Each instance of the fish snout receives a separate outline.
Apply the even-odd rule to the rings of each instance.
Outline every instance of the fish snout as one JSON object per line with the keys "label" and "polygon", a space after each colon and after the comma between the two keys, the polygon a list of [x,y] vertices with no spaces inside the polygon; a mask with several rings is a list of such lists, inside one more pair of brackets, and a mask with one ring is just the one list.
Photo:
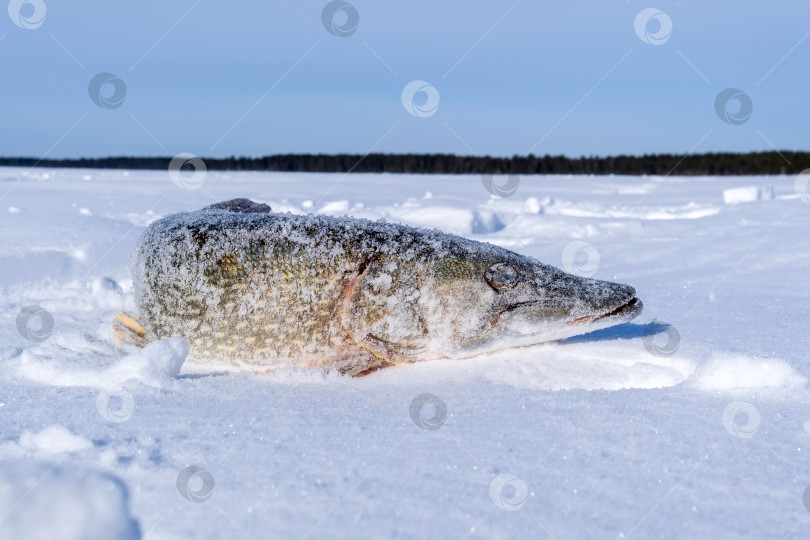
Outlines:
{"label": "fish snout", "polygon": [[572,317],[568,324],[587,324],[608,319],[623,320],[631,320],[640,314],[643,307],[642,303],[636,296],[636,289],[631,286],[612,282],[595,280],[583,280],[579,296],[578,309],[573,310]]}

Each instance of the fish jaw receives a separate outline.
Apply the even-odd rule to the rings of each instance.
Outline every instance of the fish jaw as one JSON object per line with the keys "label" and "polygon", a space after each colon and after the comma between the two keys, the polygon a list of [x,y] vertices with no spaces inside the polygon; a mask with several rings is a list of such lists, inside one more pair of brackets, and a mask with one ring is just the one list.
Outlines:
{"label": "fish jaw", "polygon": [[633,295],[632,299],[610,312],[604,314],[582,317],[572,320],[567,323],[572,326],[583,325],[589,327],[594,325],[598,325],[603,328],[626,322],[635,318],[643,311],[643,302]]}
{"label": "fish jaw", "polygon": [[549,288],[536,299],[509,306],[500,313],[492,329],[485,335],[460,345],[449,357],[454,358],[465,358],[512,348],[528,346],[561,340],[628,322],[642,313],[643,304],[636,296],[635,288],[621,284],[580,278],[565,274],[565,278],[558,278],[557,286]]}

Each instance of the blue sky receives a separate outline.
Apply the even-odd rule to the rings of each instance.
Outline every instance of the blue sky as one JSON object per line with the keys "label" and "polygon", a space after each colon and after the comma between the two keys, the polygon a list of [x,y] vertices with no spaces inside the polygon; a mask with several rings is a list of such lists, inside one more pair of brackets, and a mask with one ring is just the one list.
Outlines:
{"label": "blue sky", "polygon": [[[281,2],[192,0],[121,2],[36,0],[47,7],[42,20],[35,4],[12,0],[10,12],[22,12],[21,29],[9,15],[0,21],[0,61],[5,68],[0,112],[1,156],[96,157],[111,155],[173,155],[180,152],[211,156],[293,153],[440,152],[486,155],[543,154],[590,155],[768,150],[808,150],[808,69],[810,65],[810,4],[801,0],[765,3],[613,0],[595,2],[355,1],[334,16],[339,27],[353,7],[360,18],[356,30],[345,38],[328,33],[321,20],[326,1]],[[715,111],[715,97],[728,87],[740,89],[754,106],[750,118],[737,126],[723,121]],[[114,74],[127,86],[124,102],[115,109],[100,108],[89,96],[90,81],[101,72]],[[422,117],[407,112],[401,91],[413,80],[427,81],[439,96],[439,106]],[[646,43],[633,27],[638,13],[653,6],[673,25],[660,44]],[[660,17],[648,20],[643,36],[660,34]],[[739,102],[731,101],[727,110],[733,115]],[[417,108],[427,96],[417,93]]]}

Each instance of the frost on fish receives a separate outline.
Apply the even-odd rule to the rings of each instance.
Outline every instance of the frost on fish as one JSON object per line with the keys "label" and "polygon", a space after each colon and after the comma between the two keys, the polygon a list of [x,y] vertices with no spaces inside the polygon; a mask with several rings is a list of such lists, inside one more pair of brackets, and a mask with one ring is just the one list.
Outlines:
{"label": "frost on fish", "polygon": [[620,322],[636,316],[642,307],[631,287],[573,276],[532,259],[498,247],[431,230],[353,218],[272,213],[269,207],[239,198],[197,211],[169,216],[150,225],[139,240],[132,261],[136,300],[150,339],[183,336],[192,344],[188,362],[223,363],[260,368],[287,366],[330,366],[354,374],[385,365],[441,358],[459,358],[493,350],[563,338]]}

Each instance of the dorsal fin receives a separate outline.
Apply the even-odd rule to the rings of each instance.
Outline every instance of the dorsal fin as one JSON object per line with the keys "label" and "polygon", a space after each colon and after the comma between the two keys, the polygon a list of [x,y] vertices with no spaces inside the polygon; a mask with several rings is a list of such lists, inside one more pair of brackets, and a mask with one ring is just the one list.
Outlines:
{"label": "dorsal fin", "polygon": [[237,198],[227,201],[216,203],[205,208],[206,209],[216,209],[225,210],[242,213],[271,213],[271,207],[263,203],[257,203],[246,198]]}

